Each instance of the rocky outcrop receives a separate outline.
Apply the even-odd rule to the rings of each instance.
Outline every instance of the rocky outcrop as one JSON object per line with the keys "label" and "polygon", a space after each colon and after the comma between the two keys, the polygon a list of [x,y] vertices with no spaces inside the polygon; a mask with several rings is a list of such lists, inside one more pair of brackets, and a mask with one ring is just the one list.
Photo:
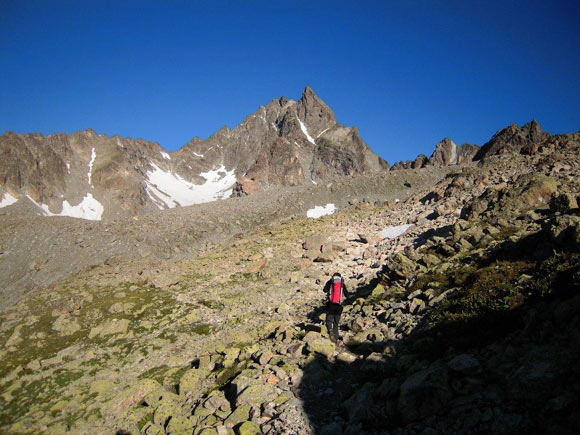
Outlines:
{"label": "rocky outcrop", "polygon": [[391,170],[410,169],[419,169],[427,166],[442,167],[454,165],[461,165],[470,163],[479,149],[478,145],[464,144],[458,147],[450,138],[446,138],[437,144],[432,155],[428,158],[423,154],[419,154],[414,161],[397,162],[392,166]]}
{"label": "rocky outcrop", "polygon": [[516,124],[512,124],[496,133],[487,143],[482,146],[475,156],[473,160],[480,160],[486,157],[493,155],[513,152],[514,153],[519,153],[524,149],[529,150],[539,145],[550,137],[549,133],[543,131],[538,122],[535,119],[520,127]]}
{"label": "rocky outcrop", "polygon": [[426,165],[443,166],[453,165],[457,164],[458,158],[457,146],[450,138],[445,138],[437,144],[433,153],[429,159]]}
{"label": "rocky outcrop", "polygon": [[475,155],[476,155],[480,148],[478,145],[475,145],[466,143],[461,145],[457,147],[457,164],[459,165],[463,164],[468,163],[474,160]]}

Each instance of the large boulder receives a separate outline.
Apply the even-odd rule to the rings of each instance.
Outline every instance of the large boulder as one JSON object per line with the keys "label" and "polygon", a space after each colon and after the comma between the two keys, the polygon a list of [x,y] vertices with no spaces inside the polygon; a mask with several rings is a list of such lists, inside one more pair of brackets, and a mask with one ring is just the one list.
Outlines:
{"label": "large boulder", "polygon": [[273,385],[267,384],[257,384],[249,386],[239,393],[235,400],[236,407],[238,407],[245,404],[258,405],[258,406],[263,403],[273,401],[278,395],[277,389]]}
{"label": "large boulder", "polygon": [[401,386],[398,402],[398,411],[402,419],[407,423],[419,420],[429,416],[432,416],[443,409],[452,396],[448,383],[448,374],[446,366],[440,362],[435,362],[428,368],[417,372],[408,377]]}

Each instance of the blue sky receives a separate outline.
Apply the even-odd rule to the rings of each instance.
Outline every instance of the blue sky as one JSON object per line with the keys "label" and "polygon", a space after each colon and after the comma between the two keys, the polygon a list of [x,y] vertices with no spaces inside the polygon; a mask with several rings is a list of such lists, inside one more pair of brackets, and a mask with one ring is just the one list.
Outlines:
{"label": "blue sky", "polygon": [[307,84],[334,109],[339,122],[357,127],[370,147],[389,162],[414,158],[418,153],[430,154],[436,142],[448,136],[458,143],[484,143],[497,130],[513,122],[522,124],[534,118],[550,133],[580,131],[580,1],[546,1],[364,0],[208,1],[0,0],[0,131],[56,133],[92,128],[98,132],[156,141],[169,150],[176,150],[195,136],[206,138],[225,124],[232,128],[261,105],[281,96],[298,99]]}

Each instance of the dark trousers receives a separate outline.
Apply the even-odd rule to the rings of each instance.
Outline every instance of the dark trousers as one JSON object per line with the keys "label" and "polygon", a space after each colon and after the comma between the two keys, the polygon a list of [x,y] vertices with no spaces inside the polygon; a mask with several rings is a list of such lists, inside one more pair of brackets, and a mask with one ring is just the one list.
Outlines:
{"label": "dark trousers", "polygon": [[339,324],[342,311],[342,306],[338,304],[328,303],[327,307],[326,320],[326,325],[329,336],[334,336],[334,338],[338,340],[339,334]]}

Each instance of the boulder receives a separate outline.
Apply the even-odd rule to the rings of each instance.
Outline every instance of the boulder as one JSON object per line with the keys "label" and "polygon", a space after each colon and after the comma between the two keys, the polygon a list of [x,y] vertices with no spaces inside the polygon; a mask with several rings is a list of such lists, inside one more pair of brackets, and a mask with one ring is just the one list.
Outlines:
{"label": "boulder", "polygon": [[373,290],[371,293],[371,297],[379,299],[384,297],[387,293],[387,291],[383,286],[383,285],[379,283]]}
{"label": "boulder", "polygon": [[418,298],[414,298],[411,302],[410,309],[409,307],[409,312],[412,314],[416,314],[424,310],[425,308],[425,302],[422,300]]}
{"label": "boulder", "polygon": [[207,371],[199,369],[190,369],[183,374],[179,382],[179,394],[184,395],[196,391],[201,379],[203,379],[208,373]]}
{"label": "boulder", "polygon": [[351,423],[361,422],[362,423],[370,423],[376,421],[376,419],[380,417],[380,410],[379,405],[380,401],[375,400],[373,396],[379,385],[372,383],[366,383],[353,394],[349,399],[344,402],[344,407]]}
{"label": "boulder", "polygon": [[448,383],[448,375],[446,366],[439,362],[435,362],[428,368],[417,372],[408,377],[401,386],[400,391],[397,408],[403,420],[407,423],[425,418],[434,415],[445,407],[447,402],[451,399],[452,395]]}
{"label": "boulder", "polygon": [[312,236],[308,238],[303,242],[302,246],[304,250],[310,250],[320,252],[322,251],[322,247],[326,242],[327,240],[326,236],[319,234]]}
{"label": "boulder", "polygon": [[76,319],[67,314],[61,314],[53,324],[52,327],[54,330],[60,333],[60,335],[71,335],[80,330],[82,328],[79,324]]}
{"label": "boulder", "polygon": [[237,407],[246,404],[259,405],[265,402],[269,402],[274,400],[279,395],[276,389],[273,385],[267,384],[257,384],[255,385],[251,385],[241,391],[236,398],[235,402]]}
{"label": "boulder", "polygon": [[447,364],[450,370],[459,373],[463,375],[470,376],[474,375],[480,372],[481,366],[478,360],[473,356],[469,354],[462,354],[456,356]]}
{"label": "boulder", "polygon": [[226,351],[226,353],[224,357],[223,366],[226,368],[228,368],[233,367],[240,354],[240,349],[238,348],[231,348]]}
{"label": "boulder", "polygon": [[238,435],[258,435],[262,434],[262,432],[259,425],[256,423],[252,421],[247,421],[243,423],[237,428]]}
{"label": "boulder", "polygon": [[177,415],[172,417],[169,422],[166,428],[166,434],[177,434],[192,433],[195,426],[193,422],[189,417],[185,416],[181,416]]}
{"label": "boulder", "polygon": [[322,253],[314,259],[314,262],[323,263],[330,263],[337,259],[337,253],[333,251],[328,251],[330,252]]}
{"label": "boulder", "polygon": [[362,243],[369,244],[375,244],[379,243],[382,239],[381,235],[377,233],[359,233],[358,235],[359,239]]}
{"label": "boulder", "polygon": [[551,212],[568,213],[570,209],[578,207],[576,199],[571,193],[554,193],[550,199],[549,206]]}
{"label": "boulder", "polygon": [[406,257],[403,253],[399,252],[390,258],[388,265],[389,270],[395,275],[395,278],[402,278],[400,279],[411,278],[414,274],[416,264]]}
{"label": "boulder", "polygon": [[555,243],[563,245],[569,243],[567,242],[577,243],[577,238],[578,230],[580,227],[580,217],[572,215],[562,215],[560,216],[556,216],[544,224],[544,228],[550,237]]}
{"label": "boulder", "polygon": [[126,334],[130,321],[127,319],[112,319],[104,322],[98,326],[92,328],[89,334],[89,339],[99,336],[103,337],[109,335],[122,334]]}
{"label": "boulder", "polygon": [[252,404],[243,404],[245,405],[238,406],[226,419],[224,423],[228,427],[233,427],[249,419],[250,412],[252,408]]}
{"label": "boulder", "polygon": [[323,355],[328,358],[332,357],[334,353],[335,349],[335,345],[327,339],[320,336],[321,337],[309,341],[307,347],[309,351],[319,354]]}
{"label": "boulder", "polygon": [[231,197],[241,197],[250,195],[258,192],[262,190],[261,184],[256,180],[244,177],[241,177],[234,185],[232,192]]}
{"label": "boulder", "polygon": [[261,350],[255,353],[252,357],[257,363],[261,365],[265,365],[268,364],[274,355],[271,351],[266,349],[267,350]]}

